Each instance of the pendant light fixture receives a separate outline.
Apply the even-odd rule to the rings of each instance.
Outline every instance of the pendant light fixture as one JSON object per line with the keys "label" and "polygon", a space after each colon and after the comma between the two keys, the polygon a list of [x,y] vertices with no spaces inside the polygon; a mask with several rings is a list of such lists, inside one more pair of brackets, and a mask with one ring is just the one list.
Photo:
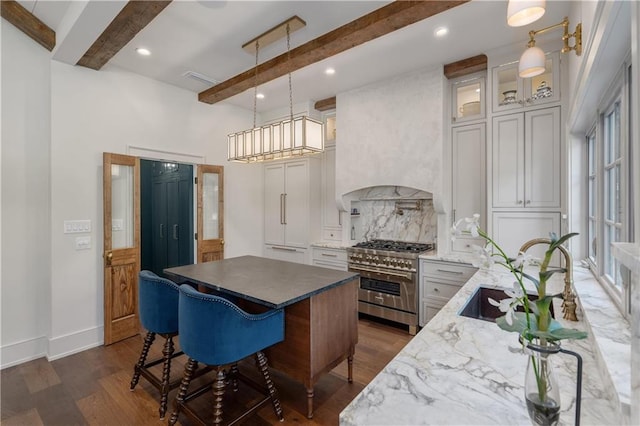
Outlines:
{"label": "pendant light fixture", "polygon": [[546,2],[545,0],[509,0],[507,10],[507,22],[509,26],[516,27],[527,25],[534,22],[543,16],[545,12]]}
{"label": "pendant light fixture", "polygon": [[274,41],[283,30],[286,34],[287,44],[287,62],[290,63],[290,34],[292,25],[305,25],[304,21],[296,16],[275,27],[257,38],[255,44],[256,57],[254,95],[254,122],[252,128],[244,131],[228,134],[228,161],[234,161],[246,163],[273,160],[322,152],[324,148],[323,124],[319,121],[303,116],[293,117],[291,70],[288,74],[289,104],[289,118],[282,121],[259,127],[256,126],[256,100],[258,81],[258,54],[260,46],[260,40]]}

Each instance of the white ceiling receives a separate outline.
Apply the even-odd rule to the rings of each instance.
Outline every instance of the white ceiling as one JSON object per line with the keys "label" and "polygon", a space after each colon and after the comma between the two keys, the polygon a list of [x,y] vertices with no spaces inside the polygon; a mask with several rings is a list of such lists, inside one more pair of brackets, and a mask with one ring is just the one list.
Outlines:
{"label": "white ceiling", "polygon": [[[210,86],[182,76],[186,71],[193,71],[222,82],[254,66],[255,57],[240,48],[243,44],[295,14],[307,22],[307,26],[291,34],[291,48],[296,47],[385,5],[389,1],[204,1],[175,0],[114,57],[103,69],[115,66],[192,91],[195,96]],[[532,25],[519,28],[508,27],[506,23],[507,0],[475,0],[404,28],[292,73],[293,102],[316,101],[352,89],[417,69],[445,64],[519,42],[525,47],[529,30],[542,28],[559,22],[569,11],[569,1],[548,1],[546,16]],[[92,1],[85,2],[40,0],[19,2],[57,32],[57,50],[66,54],[54,54],[55,59],[75,64],[125,2],[121,1]],[[259,87],[266,97],[256,103],[259,112],[289,106],[288,80],[285,76]],[[286,41],[282,40],[260,50],[259,63],[286,52]],[[221,102],[253,109],[253,89],[252,89]],[[434,29],[447,25],[450,34],[440,39],[434,38]],[[135,53],[136,47],[147,47],[153,53],[144,58]],[[336,75],[326,76],[323,70],[330,66],[336,69]]]}

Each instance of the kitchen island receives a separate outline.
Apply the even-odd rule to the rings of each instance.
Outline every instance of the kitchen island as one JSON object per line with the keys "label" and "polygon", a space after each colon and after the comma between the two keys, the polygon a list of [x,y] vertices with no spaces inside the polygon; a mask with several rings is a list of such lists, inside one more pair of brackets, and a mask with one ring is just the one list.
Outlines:
{"label": "kitchen island", "polygon": [[344,360],[348,359],[348,381],[352,381],[352,360],[358,339],[357,326],[357,292],[360,276],[356,273],[339,271],[307,265],[252,256],[244,256],[217,261],[166,269],[165,273],[175,282],[196,284],[203,290],[208,289],[235,297],[239,306],[252,313],[258,313],[270,309],[285,308],[285,337],[283,341],[265,350],[270,365],[304,384],[307,391],[307,416],[311,419],[313,411],[314,386],[320,376],[328,372]]}
{"label": "kitchen island", "polygon": [[[479,270],[443,308],[340,414],[340,426],[379,425],[461,424],[468,425],[501,424],[531,424],[527,414],[523,388],[527,357],[519,352],[520,347],[516,334],[503,331],[494,323],[460,316],[459,312],[479,286],[512,288],[513,276],[497,265],[491,269]],[[620,402],[612,389],[611,379],[602,373],[592,331],[580,308],[578,322],[559,321],[565,326],[589,331],[589,339],[562,342],[563,347],[581,354],[584,362],[581,413],[581,425],[616,425],[624,423]],[[561,392],[561,411],[560,424],[574,424],[576,365],[575,358],[558,353],[553,359]],[[550,283],[550,293],[562,289],[562,275],[556,274]],[[578,271],[574,268],[574,278],[577,287],[589,271]],[[561,312],[560,301],[553,305],[556,312]]]}

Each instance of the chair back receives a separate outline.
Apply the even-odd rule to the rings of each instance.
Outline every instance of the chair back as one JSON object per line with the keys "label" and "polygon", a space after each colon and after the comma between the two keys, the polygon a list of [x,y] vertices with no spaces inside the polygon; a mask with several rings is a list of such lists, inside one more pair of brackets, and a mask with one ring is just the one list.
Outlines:
{"label": "chair back", "polygon": [[149,331],[162,334],[169,333],[178,333],[178,313],[179,287],[170,280],[163,278],[148,270],[144,270],[139,273],[138,296],[139,315],[142,326]]}
{"label": "chair back", "polygon": [[224,365],[239,361],[246,357],[284,340],[284,309],[274,309],[261,314],[249,314],[227,299],[214,295],[199,292],[187,284],[182,284],[180,288],[179,307],[179,328],[181,348],[189,357],[208,365]]}

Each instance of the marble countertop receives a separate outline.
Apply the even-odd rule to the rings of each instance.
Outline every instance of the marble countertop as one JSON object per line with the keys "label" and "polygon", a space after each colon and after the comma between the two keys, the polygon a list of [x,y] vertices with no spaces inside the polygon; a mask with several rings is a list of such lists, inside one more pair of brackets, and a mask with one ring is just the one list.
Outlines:
{"label": "marble countertop", "polygon": [[[511,352],[520,348],[516,334],[501,330],[493,323],[459,316],[458,313],[478,286],[512,287],[513,277],[498,265],[489,270],[480,269],[443,308],[340,414],[340,424],[344,426],[375,425],[463,424],[530,424],[525,404],[523,387],[527,358],[524,354]],[[611,378],[602,373],[601,362],[594,336],[592,332],[587,340],[562,341],[563,348],[579,353],[583,359],[583,378],[581,420],[582,425],[623,424],[623,417],[618,400],[611,389]],[[556,354],[554,359],[560,389],[562,410],[560,424],[574,424],[576,367],[575,358],[564,354]],[[583,310],[578,309],[579,322],[561,321],[565,326],[590,331],[589,324],[585,321]],[[556,274],[549,284],[550,291],[561,291],[562,275]],[[575,281],[581,280],[588,271],[575,270]],[[553,308],[561,313],[560,301]]]}

